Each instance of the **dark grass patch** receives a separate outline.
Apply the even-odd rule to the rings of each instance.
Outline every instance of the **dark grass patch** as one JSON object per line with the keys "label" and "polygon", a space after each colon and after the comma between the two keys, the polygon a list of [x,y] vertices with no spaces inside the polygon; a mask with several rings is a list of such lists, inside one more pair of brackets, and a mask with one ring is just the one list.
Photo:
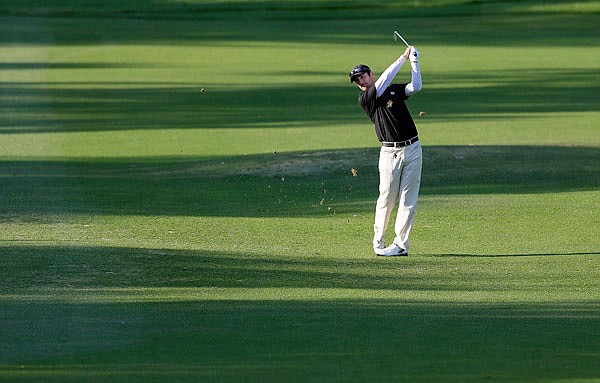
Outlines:
{"label": "dark grass patch", "polygon": [[[109,381],[124,382],[158,382],[175,379],[182,382],[211,381],[330,382],[388,381],[393,382],[428,382],[535,381],[557,379],[592,379],[600,373],[597,366],[598,322],[598,305],[581,303],[480,305],[464,303],[376,301],[319,302],[303,301],[207,301],[168,303],[85,304],[51,304],[36,302],[3,304],[3,328],[12,330],[9,337],[4,337],[0,373],[4,381],[19,382]],[[69,318],[69,330],[65,331],[65,318]],[[30,344],[26,350],[19,346],[23,342]]]}
{"label": "dark grass patch", "polygon": [[[3,187],[0,192],[0,214],[6,218],[19,215],[77,213],[88,214],[214,216],[238,216],[257,217],[280,216],[310,216],[337,213],[355,213],[369,210],[377,195],[378,178],[377,167],[378,149],[357,149],[257,155],[205,159],[183,158],[129,159],[74,161],[0,161],[0,174],[3,178]],[[587,147],[532,146],[425,146],[424,151],[424,166],[421,194],[427,196],[465,194],[497,194],[544,193],[597,190],[599,183],[600,149]],[[359,172],[356,177],[350,172],[354,168]]]}

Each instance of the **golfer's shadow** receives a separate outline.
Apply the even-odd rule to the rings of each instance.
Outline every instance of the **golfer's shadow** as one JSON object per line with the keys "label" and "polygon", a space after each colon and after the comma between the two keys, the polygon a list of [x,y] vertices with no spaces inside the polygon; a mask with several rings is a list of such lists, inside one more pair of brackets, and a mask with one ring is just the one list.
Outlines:
{"label": "golfer's shadow", "polygon": [[477,254],[455,253],[433,254],[428,254],[429,256],[436,257],[463,257],[467,258],[471,257],[476,258],[488,258],[511,257],[532,257],[555,256],[588,255],[600,255],[600,251],[595,251],[591,252],[567,252],[559,253],[561,252],[551,253],[525,253],[503,254]]}

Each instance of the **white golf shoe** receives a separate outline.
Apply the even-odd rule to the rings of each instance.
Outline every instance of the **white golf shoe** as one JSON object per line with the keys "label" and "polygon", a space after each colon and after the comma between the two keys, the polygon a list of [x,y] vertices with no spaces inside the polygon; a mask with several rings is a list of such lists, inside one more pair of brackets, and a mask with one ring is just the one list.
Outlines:
{"label": "white golf shoe", "polygon": [[408,256],[408,252],[407,250],[400,247],[397,244],[393,243],[391,245],[385,248],[374,248],[375,254],[378,256]]}

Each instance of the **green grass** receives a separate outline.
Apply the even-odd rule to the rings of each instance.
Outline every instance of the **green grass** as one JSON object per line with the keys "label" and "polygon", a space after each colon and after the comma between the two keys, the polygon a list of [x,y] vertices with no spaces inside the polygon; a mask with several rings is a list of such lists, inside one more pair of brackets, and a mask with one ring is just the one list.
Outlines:
{"label": "green grass", "polygon": [[[600,382],[600,259],[600,168],[599,95],[598,1],[329,1],[41,1],[3,1],[0,11],[0,382]],[[424,172],[418,213],[411,237],[411,256],[403,259],[378,259],[370,248],[374,204],[377,193],[377,144],[372,127],[356,103],[356,89],[347,82],[347,71],[356,63],[367,62],[379,73],[401,50],[390,38],[394,28],[420,48],[424,90],[409,101],[418,126],[424,150]]]}

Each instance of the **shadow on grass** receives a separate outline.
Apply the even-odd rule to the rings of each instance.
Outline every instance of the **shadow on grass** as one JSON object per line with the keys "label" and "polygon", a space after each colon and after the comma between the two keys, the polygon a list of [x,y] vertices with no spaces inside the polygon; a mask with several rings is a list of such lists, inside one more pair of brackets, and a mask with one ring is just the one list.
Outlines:
{"label": "shadow on grass", "polygon": [[[437,273],[424,278],[417,260],[405,265],[400,277],[397,271],[389,272],[389,264],[374,266],[373,260],[286,259],[252,255],[161,249],[0,245],[2,267],[0,379],[13,382],[32,381],[156,382],[177,376],[177,381],[316,381],[391,381],[424,382],[535,381],[554,378],[590,378],[600,375],[597,346],[600,341],[600,306],[598,302],[506,303],[433,302],[403,298],[406,290],[438,291],[455,289],[487,292],[511,287],[511,280],[495,278],[497,270],[486,266],[470,276],[466,287],[463,274]],[[396,293],[388,299],[368,297],[345,299],[324,296],[323,289],[382,289]],[[289,288],[305,288],[307,295],[318,293],[318,298],[284,297]],[[276,288],[278,292],[244,298],[247,288]],[[183,288],[188,294],[178,299],[168,298],[169,288]],[[218,297],[220,287],[231,288],[230,298]],[[547,280],[539,280],[536,289],[548,288]]]}
{"label": "shadow on grass", "polygon": [[[17,241],[0,241],[0,263],[3,272],[2,293],[8,296],[23,294],[26,299],[123,302],[142,300],[161,300],[161,291],[184,291],[183,295],[176,294],[175,300],[202,299],[223,299],[219,290],[206,290],[203,295],[194,295],[194,289],[214,288],[231,289],[294,289],[299,292],[288,299],[324,297],[301,289],[322,289],[373,290],[397,298],[392,292],[426,292],[445,297],[453,293],[475,292],[494,295],[509,291],[520,294],[537,294],[556,287],[541,276],[521,286],[518,275],[499,279],[494,277],[507,265],[500,265],[496,268],[484,267],[474,269],[470,266],[458,273],[427,270],[431,262],[428,258],[414,258],[398,267],[397,259],[368,257],[358,258],[353,257],[329,259],[325,257],[302,258],[253,254],[237,250],[219,252],[213,251],[118,247],[33,245]],[[494,261],[480,255],[450,255],[478,258],[472,261],[490,266]],[[558,254],[515,254],[510,257],[531,256],[549,256]],[[262,292],[273,299],[287,299],[272,292]],[[257,299],[251,292],[249,296],[239,295],[235,299]],[[597,252],[559,254],[562,255],[595,255]],[[575,279],[568,284],[577,284],[579,280]],[[149,289],[145,294],[138,289]],[[537,275],[540,271],[531,271]],[[184,295],[187,290],[191,295]]]}
{"label": "shadow on grass", "polygon": [[[50,84],[38,82],[0,82],[0,117],[0,133],[27,133],[158,129],[239,128],[318,126],[368,121],[357,104],[357,90],[347,85],[345,70],[338,73],[329,73],[330,77],[339,75],[341,85],[325,86],[315,90],[314,85],[287,85],[278,87],[258,83],[251,87],[210,87],[199,83],[139,82],[130,83],[106,82],[79,83],[57,82]],[[522,70],[518,73],[503,71],[481,71],[473,73],[455,73],[451,77],[437,74],[426,74],[426,82],[449,87],[426,89],[408,103],[414,115],[425,105],[430,119],[497,119],[499,113],[505,118],[517,117],[526,119],[528,113],[596,111],[597,106],[590,94],[598,93],[599,87],[594,84],[596,73],[588,70],[568,69]],[[35,67],[62,68],[121,68],[120,64],[98,63],[5,63],[5,67],[28,70]],[[291,78],[290,72],[269,72],[269,78],[278,77]],[[294,74],[300,78],[309,78],[317,73]],[[132,66],[131,71],[142,69],[144,65]],[[467,84],[484,84],[474,87]]]}
{"label": "shadow on grass", "polygon": [[279,87],[258,85],[254,88],[240,88],[228,86],[213,88],[201,84],[135,83],[93,83],[89,84],[63,83],[46,84],[42,83],[3,83],[0,96],[5,100],[0,107],[0,114],[5,117],[0,122],[0,133],[26,133],[127,130],[147,129],[252,128],[276,126],[289,126],[294,127],[311,124],[336,124],[352,118],[344,114],[359,115],[355,92],[347,87],[336,87],[322,88],[316,93],[313,86],[288,85]]}
{"label": "shadow on grass", "polygon": [[219,381],[305,382],[310,381],[335,382],[460,382],[503,381],[536,382],[548,380],[592,380],[600,374],[598,363],[598,306],[575,303],[543,305],[493,305],[410,303],[395,301],[288,302],[284,301],[201,302],[104,304],[27,302],[5,301],[3,305],[3,328],[9,336],[3,336],[0,373],[0,380],[15,382],[151,382],[172,381],[175,375],[178,382]]}
{"label": "shadow on grass", "polygon": [[[23,294],[26,299],[54,299],[103,301],[105,293],[114,297],[106,297],[107,301],[153,300],[160,299],[161,291],[167,292],[171,289],[190,289],[190,297],[180,296],[172,299],[209,299],[220,296],[218,291],[194,298],[193,289],[213,288],[236,289],[335,289],[390,291],[455,292],[476,288],[480,292],[502,292],[512,282],[507,279],[500,282],[491,277],[495,271],[484,270],[469,276],[469,281],[457,280],[465,275],[441,273],[423,278],[420,270],[428,261],[414,260],[408,264],[402,264],[402,270],[389,264],[395,260],[378,258],[377,264],[372,257],[359,259],[353,258],[342,259],[279,257],[247,253],[237,250],[226,252],[162,249],[147,249],[118,247],[27,245],[21,242],[0,242],[0,263],[3,273],[2,294]],[[314,295],[307,291],[304,295],[292,296],[291,300]],[[149,289],[145,298],[138,289]],[[249,295],[246,299],[256,299]],[[529,289],[536,290],[530,284]]]}
{"label": "shadow on grass", "polygon": [[[119,247],[51,246],[28,246],[22,243],[0,241],[0,250],[3,274],[3,293],[36,292],[44,295],[53,290],[69,289],[138,288],[316,288],[393,289],[408,288],[412,280],[400,280],[395,274],[375,279],[370,275],[360,275],[360,268],[372,263],[372,259],[364,260],[289,259],[249,254],[238,251],[227,253],[164,249],[144,249]],[[434,289],[432,281],[427,281],[421,288]],[[420,288],[415,285],[411,288]]]}
{"label": "shadow on grass", "polygon": [[4,337],[1,358],[0,379],[13,382],[160,382],[177,378],[178,382],[218,381],[305,382],[310,381],[333,382],[460,382],[503,381],[536,382],[550,380],[593,380],[599,374],[597,345],[600,339],[596,330],[600,324],[598,306],[579,303],[515,305],[432,304],[425,302],[374,301],[294,302],[279,301],[203,302],[103,304],[26,302],[3,302],[3,328],[9,336]]}
{"label": "shadow on grass", "polygon": [[[597,46],[597,24],[592,4],[589,12],[568,9],[561,0],[545,1],[544,5],[555,3],[563,6],[563,10],[544,10],[539,1],[504,2],[490,1],[457,1],[449,6],[447,1],[431,3],[420,7],[396,1],[388,1],[369,4],[369,17],[366,21],[361,13],[365,5],[362,1],[265,1],[211,2],[119,1],[98,3],[57,1],[36,5],[15,0],[7,0],[0,4],[0,16],[6,15],[0,26],[0,43],[84,45],[109,42],[119,44],[229,44],[233,41],[243,44],[250,42],[314,43],[366,45],[390,45],[391,32],[400,20],[402,29],[411,33],[410,41],[417,41],[421,44],[482,46]],[[364,26],[357,31],[356,23]],[[95,28],[89,28],[91,19]]]}
{"label": "shadow on grass", "polygon": [[574,252],[552,253],[512,253],[503,255],[501,254],[490,255],[482,254],[467,254],[459,253],[437,254],[429,254],[430,256],[437,257],[461,257],[470,258],[474,257],[478,258],[487,257],[493,258],[506,257],[536,257],[559,256],[564,256],[579,255],[583,256],[590,255],[600,255],[600,250],[592,252]]}
{"label": "shadow on grass", "polygon": [[[61,213],[132,215],[280,217],[321,215],[370,211],[377,195],[378,176],[376,168],[378,149],[355,149],[212,158],[199,160],[192,158],[161,158],[76,161],[0,161],[0,170],[3,180],[0,196],[0,214],[4,220],[38,219],[44,215]],[[424,148],[424,166],[421,195],[544,193],[597,190],[600,183],[600,149],[587,147],[496,146],[437,146]],[[358,177],[352,177],[351,168],[358,169]]]}

